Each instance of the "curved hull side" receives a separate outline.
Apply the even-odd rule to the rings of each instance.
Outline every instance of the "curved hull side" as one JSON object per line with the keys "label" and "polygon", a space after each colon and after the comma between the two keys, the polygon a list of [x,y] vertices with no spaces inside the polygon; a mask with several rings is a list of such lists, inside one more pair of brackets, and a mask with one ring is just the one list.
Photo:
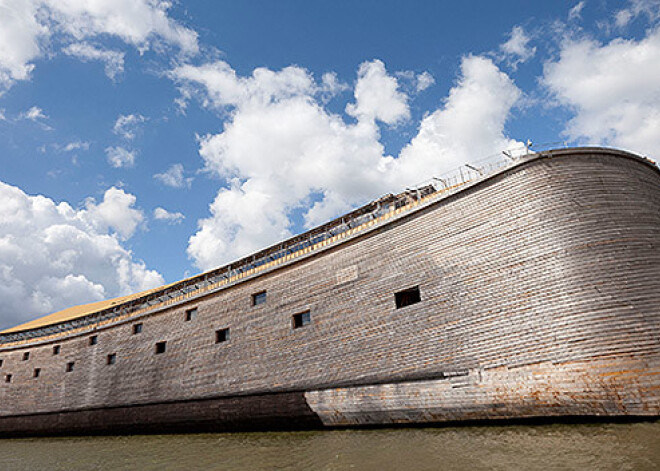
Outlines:
{"label": "curved hull side", "polygon": [[[121,433],[141,431],[218,430],[416,423],[537,417],[660,416],[660,170],[626,153],[594,149],[576,149],[534,157],[445,198],[432,201],[323,251],[218,291],[113,324],[90,327],[87,331],[0,349],[0,434],[61,433]],[[394,293],[418,286],[420,301],[398,309]],[[297,329],[293,316],[309,312],[309,324]],[[267,302],[255,306],[253,295],[266,291]],[[231,336],[219,336],[227,328]]]}
{"label": "curved hull side", "polygon": [[500,367],[487,370],[471,370],[460,376],[441,379],[311,391],[304,394],[310,407],[320,418],[325,426],[344,426],[390,424],[436,423],[474,420],[583,417],[652,417],[660,415],[660,356],[647,357],[642,361],[632,355],[590,360],[586,362],[577,361],[562,364],[542,363],[514,368]]}

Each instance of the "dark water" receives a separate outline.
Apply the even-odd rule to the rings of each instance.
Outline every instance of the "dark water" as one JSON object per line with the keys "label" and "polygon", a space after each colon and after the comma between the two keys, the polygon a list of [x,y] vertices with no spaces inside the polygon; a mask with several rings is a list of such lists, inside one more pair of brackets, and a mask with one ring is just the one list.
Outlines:
{"label": "dark water", "polygon": [[625,424],[549,425],[524,426],[520,425],[422,429],[339,430],[333,431],[114,437],[96,437],[0,440],[0,470],[153,470],[371,470],[549,470],[645,470],[660,469],[660,422]]}

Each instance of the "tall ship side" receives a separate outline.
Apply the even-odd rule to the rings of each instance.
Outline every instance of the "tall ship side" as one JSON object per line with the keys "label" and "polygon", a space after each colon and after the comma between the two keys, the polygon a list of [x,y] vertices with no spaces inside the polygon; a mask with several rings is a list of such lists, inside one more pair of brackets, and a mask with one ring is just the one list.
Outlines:
{"label": "tall ship side", "polygon": [[660,171],[652,162],[627,152],[602,148],[571,148],[530,154],[456,185],[447,182],[383,198],[335,221],[214,271],[138,295],[67,310],[0,333],[0,436],[317,428],[341,426],[436,423],[473,420],[576,417],[656,417],[660,415]]}

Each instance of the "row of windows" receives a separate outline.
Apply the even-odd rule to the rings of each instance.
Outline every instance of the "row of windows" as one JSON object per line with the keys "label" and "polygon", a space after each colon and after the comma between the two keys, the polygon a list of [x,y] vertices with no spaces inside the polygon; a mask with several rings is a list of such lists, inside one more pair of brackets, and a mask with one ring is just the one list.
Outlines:
{"label": "row of windows", "polygon": [[[293,327],[297,328],[305,326],[311,323],[311,318],[310,311],[307,311],[293,315],[292,320]],[[224,328],[215,331],[215,343],[224,343],[230,340],[230,328]],[[158,355],[166,352],[167,346],[167,341],[156,342],[154,353]],[[106,365],[114,365],[117,361],[117,353],[107,354],[106,361]],[[89,338],[89,345],[98,345],[98,336],[94,335]],[[66,372],[72,372],[74,369],[75,362],[68,362],[65,369]],[[34,368],[33,378],[38,378],[41,372],[41,368]],[[60,354],[60,345],[53,347],[53,354]],[[12,379],[12,375],[8,373],[5,377],[5,382],[10,383]],[[22,359],[26,361],[29,357],[29,352],[25,352]],[[140,326],[140,332],[142,324],[134,324],[134,332],[136,326]],[[0,360],[0,366],[2,366],[2,360]]]}
{"label": "row of windows", "polygon": [[[417,286],[395,293],[395,301],[397,309],[413,304],[417,303],[421,301],[419,287]],[[311,324],[311,312],[307,310],[293,315],[292,316],[292,327],[295,329],[301,328]],[[230,340],[230,328],[224,328],[215,331],[215,343],[224,343]],[[266,292],[264,291],[252,295],[253,306],[264,303],[266,299]],[[162,341],[155,344],[154,353],[158,355],[166,352],[167,348],[167,341]],[[185,321],[191,321],[197,316],[197,308],[193,308],[185,311]],[[117,353],[107,354],[106,365],[114,365],[117,361]],[[132,325],[132,332],[134,335],[143,332],[143,323],[137,323]],[[89,337],[89,346],[98,345],[98,335],[93,335]],[[66,364],[65,372],[72,372],[74,368],[75,362],[71,361]],[[51,353],[58,356],[61,352],[61,345],[54,345]],[[41,372],[41,368],[34,368],[33,378],[38,378]],[[24,352],[21,360],[26,361],[30,359],[30,352]],[[12,379],[12,374],[5,374],[5,382],[10,383]],[[4,360],[0,359],[0,369],[3,365]]]}

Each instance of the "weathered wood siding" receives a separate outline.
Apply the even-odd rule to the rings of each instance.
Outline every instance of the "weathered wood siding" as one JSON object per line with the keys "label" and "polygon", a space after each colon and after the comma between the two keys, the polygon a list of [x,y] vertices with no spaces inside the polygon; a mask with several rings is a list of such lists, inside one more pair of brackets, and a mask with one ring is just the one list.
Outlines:
{"label": "weathered wood siding", "polygon": [[[97,331],[98,344],[89,346],[89,335],[63,337],[56,342],[0,351],[0,417],[287,392],[304,392],[308,402],[327,425],[474,418],[554,415],[660,415],[660,226],[660,172],[649,164],[617,152],[577,149],[537,157],[333,249],[205,297],[141,318],[143,332],[133,336],[131,322]],[[396,310],[393,293],[419,285],[422,302]],[[292,328],[292,315],[309,309],[312,324],[299,329]],[[215,344],[215,330],[229,327],[230,341]],[[251,294],[267,290],[266,304],[251,306]],[[167,340],[166,353],[155,355],[155,343]],[[195,319],[184,321],[186,309],[198,308]],[[116,364],[107,365],[107,355],[116,354]],[[67,362],[76,362],[72,372],[65,372]],[[61,345],[61,353],[53,356],[53,345]],[[434,399],[413,401],[426,393]],[[34,368],[41,368],[39,378],[33,378]]]}

